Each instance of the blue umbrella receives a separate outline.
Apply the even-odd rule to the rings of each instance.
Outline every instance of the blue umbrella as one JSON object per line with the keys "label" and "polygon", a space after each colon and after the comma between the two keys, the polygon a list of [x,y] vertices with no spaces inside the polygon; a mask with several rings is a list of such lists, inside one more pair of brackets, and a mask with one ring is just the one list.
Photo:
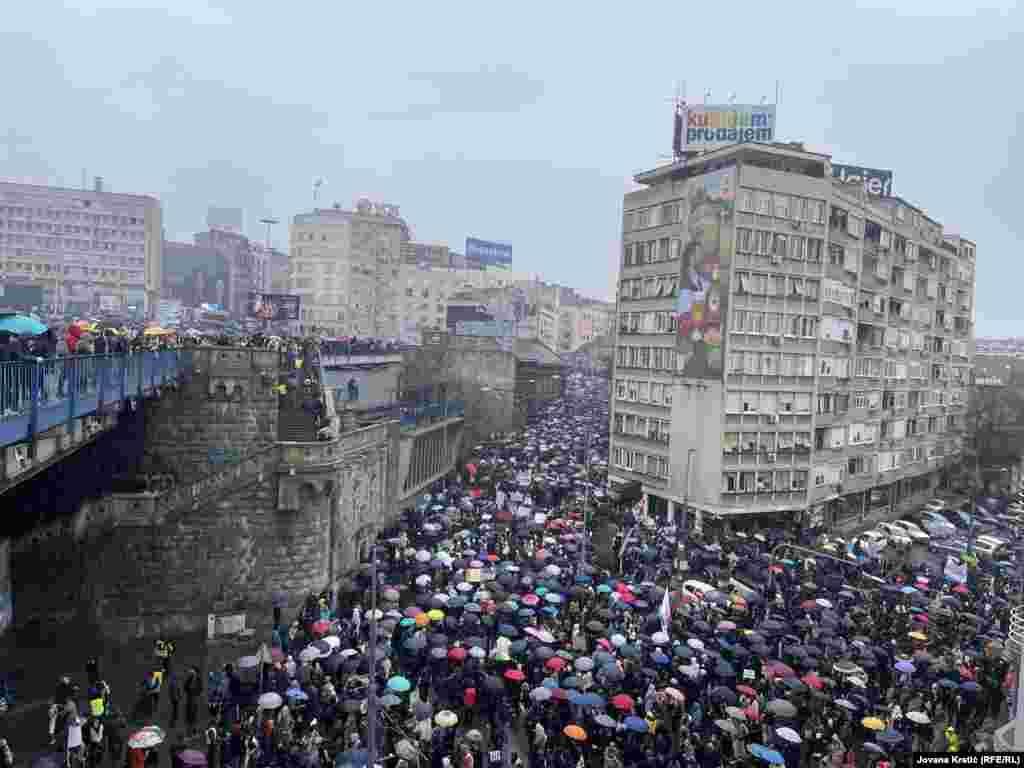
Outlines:
{"label": "blue umbrella", "polygon": [[39,335],[43,333],[47,330],[47,326],[30,316],[19,314],[4,314],[0,316],[0,332],[6,332],[19,335]]}
{"label": "blue umbrella", "polygon": [[400,676],[395,676],[388,680],[387,685],[388,689],[395,692],[402,693],[409,691],[411,687],[410,681],[404,677]]}
{"label": "blue umbrella", "polygon": [[897,744],[903,741],[904,736],[895,730],[890,728],[883,731],[875,735],[876,741],[888,744]]}
{"label": "blue umbrella", "polygon": [[638,733],[647,733],[649,729],[647,721],[641,717],[635,716],[629,716],[623,721],[623,725],[627,730]]}
{"label": "blue umbrella", "polygon": [[749,746],[749,750],[753,756],[766,762],[773,765],[784,765],[785,762],[782,754],[761,744],[754,744]]}

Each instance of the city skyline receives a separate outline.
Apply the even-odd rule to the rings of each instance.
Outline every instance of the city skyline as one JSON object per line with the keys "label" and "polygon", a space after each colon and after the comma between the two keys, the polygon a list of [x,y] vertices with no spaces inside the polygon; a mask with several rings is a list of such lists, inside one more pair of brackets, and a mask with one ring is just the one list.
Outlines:
{"label": "city skyline", "polygon": [[[651,14],[589,20],[587,43],[561,40],[560,30],[579,21],[559,8],[536,36],[558,38],[556,60],[524,57],[525,13],[486,23],[471,12],[457,16],[406,9],[408,24],[395,31],[395,56],[380,58],[356,35],[339,56],[321,30],[333,29],[334,9],[318,9],[322,23],[310,26],[306,15],[277,18],[272,26],[237,2],[184,2],[169,12],[147,2],[130,9],[95,0],[54,16],[48,3],[16,9],[4,31],[5,57],[34,73],[32,79],[13,82],[0,141],[5,177],[79,186],[82,170],[104,177],[112,191],[155,194],[163,202],[168,239],[190,241],[210,204],[243,207],[252,239],[263,241],[266,233],[254,223],[269,213],[282,220],[312,207],[314,180],[324,178],[316,204],[348,206],[361,196],[401,204],[420,242],[444,242],[457,249],[467,236],[512,242],[517,269],[570,285],[595,298],[611,300],[621,233],[614,228],[632,173],[654,167],[671,144],[670,98],[678,81],[687,79],[689,100],[726,102],[734,90],[740,103],[773,100],[776,79],[783,81],[777,137],[831,152],[836,162],[894,170],[894,192],[912,202],[928,199],[929,208],[954,231],[970,232],[988,258],[979,265],[978,333],[1003,336],[1016,332],[1012,291],[1014,264],[995,261],[1013,247],[1017,233],[1010,183],[1020,155],[1017,119],[1009,101],[995,96],[992,73],[1020,68],[1020,15],[1009,6],[941,11],[904,2],[898,10],[837,8],[833,24],[848,40],[872,38],[873,46],[855,48],[828,36],[804,40],[794,58],[777,49],[756,79],[742,62],[721,58],[716,40],[690,41],[684,50],[651,50],[645,57],[603,57],[597,52],[619,43]],[[928,132],[908,128],[955,92],[968,90],[986,105],[994,134],[949,176],[949,149],[965,149],[959,121],[929,122]],[[752,8],[735,42],[742,49],[781,23],[771,10]],[[885,73],[901,67],[930,74],[910,88],[894,88]],[[345,18],[344,28],[372,25],[377,15],[358,8]],[[697,10],[701,26],[730,23],[718,10]],[[343,99],[325,98],[325,85],[336,86],[339,71],[346,74]],[[187,37],[196,41],[186,56],[174,43]],[[508,29],[499,41],[474,30]],[[279,224],[272,241],[282,247],[288,234]],[[793,3],[793,13],[812,12],[810,4]],[[588,221],[587,227],[565,227],[567,220]],[[46,26],[47,42],[29,32]],[[68,115],[74,115],[75,134],[67,133]],[[908,51],[905,40],[928,40]]]}

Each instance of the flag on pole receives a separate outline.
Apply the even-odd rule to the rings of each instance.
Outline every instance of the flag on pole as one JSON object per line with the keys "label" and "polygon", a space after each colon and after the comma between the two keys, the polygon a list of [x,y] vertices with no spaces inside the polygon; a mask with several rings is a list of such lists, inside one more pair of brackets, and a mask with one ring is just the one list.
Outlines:
{"label": "flag on pole", "polygon": [[658,611],[658,614],[660,618],[663,632],[668,633],[671,620],[671,612],[670,595],[669,590],[666,589],[663,599]]}

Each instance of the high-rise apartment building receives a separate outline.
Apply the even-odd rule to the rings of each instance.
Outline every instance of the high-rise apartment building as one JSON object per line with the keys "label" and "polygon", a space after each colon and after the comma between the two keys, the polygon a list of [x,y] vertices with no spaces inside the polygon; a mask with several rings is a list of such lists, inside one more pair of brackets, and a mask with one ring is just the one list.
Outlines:
{"label": "high-rise apartment building", "polygon": [[151,318],[155,313],[161,289],[162,218],[160,202],[154,197],[107,192],[99,178],[93,190],[85,190],[0,182],[0,283],[37,290],[39,311],[61,314],[90,314],[100,311],[127,313],[130,308]]}
{"label": "high-rise apartment building", "polygon": [[291,225],[289,262],[290,268],[290,292],[301,297],[300,333],[307,333],[313,329],[330,336],[352,335],[391,339],[399,336],[398,281],[402,264],[402,244],[410,239],[408,226],[401,218],[397,206],[375,205],[360,199],[354,211],[342,210],[340,205],[295,216]]}
{"label": "high-rise apartment building", "polygon": [[557,352],[562,353],[575,352],[580,347],[594,340],[611,334],[615,315],[615,305],[608,302],[599,301],[583,297],[568,289],[563,289],[559,305],[558,342]]}
{"label": "high-rise apartment building", "polygon": [[697,525],[793,525],[807,528],[883,508],[894,511],[928,497],[958,463],[973,356],[975,244],[961,237],[944,236],[942,226],[917,207],[897,197],[882,197],[832,178],[830,157],[805,151],[801,145],[745,144],[723,148],[636,176],[645,189],[625,195],[611,430],[610,476],[616,485],[639,483],[653,505],[677,514],[685,504]]}

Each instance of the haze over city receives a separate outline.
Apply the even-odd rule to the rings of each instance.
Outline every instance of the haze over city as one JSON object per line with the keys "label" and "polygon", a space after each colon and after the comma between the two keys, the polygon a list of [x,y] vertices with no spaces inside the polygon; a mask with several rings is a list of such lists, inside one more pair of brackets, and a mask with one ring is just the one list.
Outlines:
{"label": "haze over city", "polygon": [[168,239],[190,240],[211,204],[244,207],[248,234],[261,238],[260,216],[288,217],[312,206],[312,181],[323,177],[320,205],[367,196],[401,205],[419,240],[459,243],[468,235],[513,243],[517,269],[576,287],[594,298],[613,299],[623,191],[635,172],[653,167],[671,148],[670,98],[683,80],[689,100],[724,102],[735,92],[738,103],[772,102],[779,79],[778,137],[832,153],[835,161],[894,170],[894,190],[980,245],[977,314],[979,336],[1015,332],[1014,288],[1021,267],[1009,256],[1022,233],[1012,182],[1022,157],[1019,102],[1005,92],[1005,73],[1022,71],[1021,16],[1014,3],[900,3],[898,10],[871,3],[830,5],[827,31],[805,35],[789,22],[821,17],[818,3],[733,7],[642,4],[627,11],[519,4],[513,8],[355,7],[302,2],[282,9],[229,1],[215,3],[184,1],[168,10],[155,2],[42,2],[9,8],[0,37],[5,70],[26,75],[7,78],[0,156],[4,178],[78,187],[83,172],[104,177],[110,190],[155,194],[162,200]]}

